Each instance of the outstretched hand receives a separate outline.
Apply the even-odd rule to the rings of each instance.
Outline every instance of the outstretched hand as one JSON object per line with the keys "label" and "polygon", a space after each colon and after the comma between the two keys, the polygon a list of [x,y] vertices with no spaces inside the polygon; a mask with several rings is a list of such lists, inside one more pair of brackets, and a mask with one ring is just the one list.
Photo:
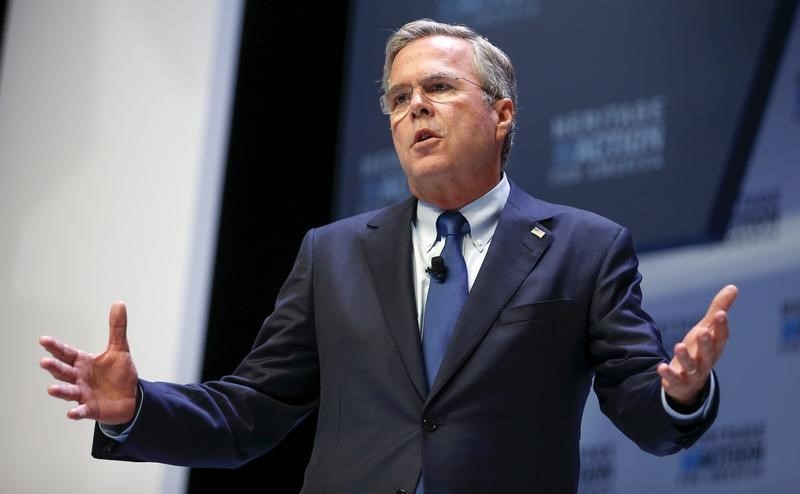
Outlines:
{"label": "outstretched hand", "polygon": [[138,375],[130,353],[126,335],[127,321],[126,307],[123,302],[116,302],[111,307],[109,317],[109,339],[107,348],[104,352],[96,356],[74,348],[49,336],[42,336],[38,342],[53,356],[42,358],[40,366],[61,382],[49,386],[48,393],[52,396],[69,401],[77,401],[78,405],[68,411],[67,416],[72,419],[92,419],[110,425],[123,424],[132,420],[135,412]]}
{"label": "outstretched hand", "polygon": [[696,402],[709,377],[713,367],[721,355],[729,336],[728,320],[727,313],[739,292],[735,285],[727,285],[720,290],[713,299],[705,316],[687,334],[681,342],[675,343],[674,356],[669,364],[661,363],[656,370],[661,377],[661,383],[667,395],[680,404],[690,405]]}

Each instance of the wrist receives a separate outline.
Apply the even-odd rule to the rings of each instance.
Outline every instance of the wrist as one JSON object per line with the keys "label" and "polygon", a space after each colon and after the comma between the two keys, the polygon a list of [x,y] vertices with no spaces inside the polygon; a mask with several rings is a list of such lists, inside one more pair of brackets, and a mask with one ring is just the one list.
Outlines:
{"label": "wrist", "polygon": [[669,393],[665,393],[667,402],[676,412],[684,414],[689,414],[697,410],[705,403],[708,398],[710,390],[710,376],[709,376],[700,390],[693,395],[685,399],[681,399],[670,395]]}

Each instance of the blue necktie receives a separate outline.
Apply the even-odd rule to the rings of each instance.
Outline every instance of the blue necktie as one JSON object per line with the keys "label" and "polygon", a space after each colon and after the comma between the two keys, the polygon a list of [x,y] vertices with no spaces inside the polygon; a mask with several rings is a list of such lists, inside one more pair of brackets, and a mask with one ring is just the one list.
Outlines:
{"label": "blue necktie", "polygon": [[[463,235],[470,231],[466,219],[457,211],[449,211],[441,214],[437,220],[437,231],[439,236],[445,238],[445,244],[440,255],[443,259],[445,268],[442,276],[434,270],[431,274],[423,321],[423,335],[422,342],[428,385],[432,386],[453,331],[468,294],[468,282],[466,264],[461,250]],[[415,494],[425,494],[422,475],[416,487]]]}
{"label": "blue necktie", "polygon": [[468,285],[466,264],[461,251],[463,235],[469,231],[469,225],[464,217],[457,211],[446,211],[437,218],[437,231],[440,237],[446,238],[441,255],[445,264],[444,276],[437,276],[437,273],[432,273],[426,303],[423,321],[423,336],[422,341],[428,384],[432,385],[438,371],[454,328],[468,294]]}

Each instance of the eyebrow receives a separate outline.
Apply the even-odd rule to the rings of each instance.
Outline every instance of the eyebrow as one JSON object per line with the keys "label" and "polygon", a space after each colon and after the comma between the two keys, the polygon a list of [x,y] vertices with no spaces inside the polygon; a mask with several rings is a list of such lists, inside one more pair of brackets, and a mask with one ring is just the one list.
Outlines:
{"label": "eyebrow", "polygon": [[[440,78],[445,77],[453,79],[461,78],[461,76],[458,76],[450,72],[445,72],[441,71],[439,72],[431,73],[423,76],[418,83],[419,84],[423,83],[432,79]],[[387,89],[386,94],[392,93],[393,92],[400,88],[406,88],[412,86],[408,84],[396,84],[391,86]]]}

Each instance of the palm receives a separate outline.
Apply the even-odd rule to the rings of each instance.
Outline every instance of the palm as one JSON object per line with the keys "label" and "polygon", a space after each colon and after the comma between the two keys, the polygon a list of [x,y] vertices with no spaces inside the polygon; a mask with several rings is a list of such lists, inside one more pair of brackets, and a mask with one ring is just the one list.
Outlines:
{"label": "palm", "polygon": [[132,420],[135,409],[138,375],[129,350],[126,335],[127,318],[124,304],[118,302],[112,306],[109,318],[110,330],[108,348],[101,354],[96,356],[73,348],[53,338],[44,336],[40,339],[40,343],[54,358],[43,358],[40,365],[61,382],[50,386],[47,392],[53,396],[70,401],[77,401],[78,405],[67,412],[69,418],[76,419],[93,419],[108,424],[121,424]]}

